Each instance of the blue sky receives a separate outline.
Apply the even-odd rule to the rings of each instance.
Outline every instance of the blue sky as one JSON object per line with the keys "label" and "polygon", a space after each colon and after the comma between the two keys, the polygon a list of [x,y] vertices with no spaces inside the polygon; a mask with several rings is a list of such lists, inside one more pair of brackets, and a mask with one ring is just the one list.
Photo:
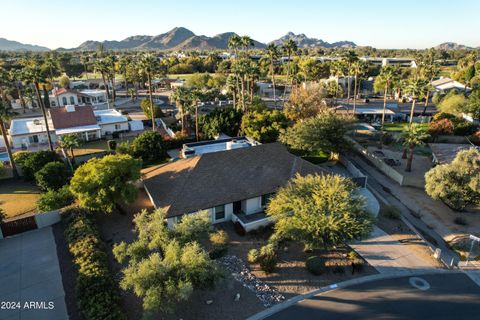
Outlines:
{"label": "blue sky", "polygon": [[79,1],[65,0],[7,0],[2,2],[2,17],[0,21],[0,37],[54,48],[61,47],[75,47],[86,40],[120,40],[132,35],[156,35],[167,31],[176,26],[183,26],[198,34],[211,36],[222,32],[233,31],[242,35],[247,34],[258,41],[267,42],[277,38],[290,31],[329,41],[350,40],[360,45],[369,45],[379,48],[422,48],[431,47],[443,42],[451,41],[472,46],[480,46],[480,0],[405,0],[401,1],[359,0],[328,1],[324,0],[254,0],[229,1],[207,0],[134,0],[83,0]]}

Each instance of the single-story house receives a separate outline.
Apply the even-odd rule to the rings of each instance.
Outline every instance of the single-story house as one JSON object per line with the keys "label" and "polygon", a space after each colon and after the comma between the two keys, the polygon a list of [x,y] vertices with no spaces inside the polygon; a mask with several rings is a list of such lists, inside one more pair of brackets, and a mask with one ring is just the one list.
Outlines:
{"label": "single-story house", "polygon": [[229,221],[240,224],[247,232],[272,223],[264,211],[270,197],[297,174],[304,175],[317,173],[324,174],[325,170],[288,152],[286,148],[279,143],[272,143],[255,146],[201,154],[145,170],[143,181],[146,192],[155,208],[164,208],[167,213],[167,222],[170,227],[179,222],[184,214],[189,214],[204,210],[208,210],[212,224]]}
{"label": "single-story house", "polygon": [[[49,109],[47,119],[50,131],[50,135],[53,143],[56,143],[59,137],[66,134],[76,134],[83,140],[87,141],[99,139],[114,132],[123,132],[129,130],[128,121],[127,117],[115,110],[102,110],[94,111],[91,106],[82,106],[66,105],[68,106]],[[26,149],[30,146],[40,146],[48,144],[48,140],[45,122],[43,117],[37,117],[33,118],[16,118],[11,121],[9,133],[13,149]]]}
{"label": "single-story house", "polygon": [[458,81],[452,79],[448,77],[442,77],[442,78],[432,81],[431,84],[435,89],[436,91],[441,92],[446,92],[455,89],[459,91],[464,91],[468,92],[471,91],[471,88],[467,87],[463,84]]}

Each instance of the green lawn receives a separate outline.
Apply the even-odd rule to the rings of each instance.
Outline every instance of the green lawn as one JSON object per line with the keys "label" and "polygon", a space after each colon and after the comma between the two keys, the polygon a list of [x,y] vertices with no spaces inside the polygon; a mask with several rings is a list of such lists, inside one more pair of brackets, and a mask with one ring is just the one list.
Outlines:
{"label": "green lawn", "polygon": [[39,197],[40,192],[37,187],[33,183],[20,180],[14,180],[10,179],[1,181],[0,182],[0,206],[4,211],[7,217],[13,217],[19,215],[36,211],[36,202]]}
{"label": "green lawn", "polygon": [[310,162],[314,164],[319,164],[325,162],[329,159],[329,154],[326,153],[322,151],[317,151],[319,152],[313,152],[309,153],[306,155],[302,156],[303,159]]}
{"label": "green lawn", "polygon": [[[408,123],[388,123],[384,125],[384,127],[385,131],[396,132],[402,132],[407,130],[409,125]],[[419,123],[415,125],[417,125],[421,127],[426,130],[427,128],[428,130],[428,123]]]}
{"label": "green lawn", "polygon": [[[107,140],[103,139],[102,140],[98,140],[86,142],[82,144],[81,144],[79,148],[75,148],[74,151],[75,156],[79,156],[89,154],[101,152],[109,150],[108,149]],[[127,141],[133,140],[134,137],[130,137],[132,138],[117,139],[116,138],[117,144],[122,142]]]}

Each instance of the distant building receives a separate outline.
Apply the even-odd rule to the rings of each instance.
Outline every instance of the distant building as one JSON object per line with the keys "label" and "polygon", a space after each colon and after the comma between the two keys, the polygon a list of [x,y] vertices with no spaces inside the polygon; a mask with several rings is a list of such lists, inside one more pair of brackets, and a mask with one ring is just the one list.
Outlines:
{"label": "distant building", "polygon": [[106,92],[103,90],[93,90],[89,89],[83,90],[67,89],[63,88],[56,90],[54,89],[49,96],[50,106],[55,107],[70,105],[83,105],[88,104],[93,105],[102,104],[107,102]]}
{"label": "distant building", "polygon": [[[80,106],[68,105],[64,107],[54,108],[49,109],[47,119],[50,131],[50,135],[53,143],[56,143],[61,136],[67,134],[76,134],[81,140],[88,141],[99,139],[115,132],[124,132],[129,131],[128,118],[117,111],[112,109],[94,111],[91,106]],[[48,144],[48,140],[45,122],[43,117],[36,117],[32,118],[18,118],[11,121],[9,133],[13,149],[27,149],[31,146],[41,147]]]}
{"label": "distant building", "polygon": [[467,87],[463,84],[459,82],[448,77],[443,77],[439,79],[432,81],[431,84],[435,89],[436,91],[441,92],[447,92],[451,90],[465,91],[467,92],[471,91],[471,88]]}

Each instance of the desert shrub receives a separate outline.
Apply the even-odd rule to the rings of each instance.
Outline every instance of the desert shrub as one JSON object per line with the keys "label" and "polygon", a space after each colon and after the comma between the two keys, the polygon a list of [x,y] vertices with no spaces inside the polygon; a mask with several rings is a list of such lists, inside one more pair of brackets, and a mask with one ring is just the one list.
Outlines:
{"label": "desert shrub", "polygon": [[251,264],[257,263],[259,258],[259,251],[256,249],[250,249],[247,256],[247,261]]}
{"label": "desert shrub", "polygon": [[444,112],[440,112],[436,114],[432,117],[432,122],[435,122],[441,120],[447,119],[451,121],[455,120],[457,117],[456,115]]}
{"label": "desert shrub", "polygon": [[2,177],[6,175],[6,168],[4,164],[2,163],[4,162],[0,162],[0,177]]}
{"label": "desert shrub", "polygon": [[114,140],[109,140],[107,141],[108,149],[112,151],[116,150],[117,144],[118,143]]}
{"label": "desert shrub", "polygon": [[58,161],[61,159],[56,152],[52,151],[43,150],[36,152],[16,153],[17,156],[14,156],[15,160],[18,158],[25,179],[30,180],[34,180],[36,172],[43,168],[46,164],[50,162]]}
{"label": "desert shrub", "polygon": [[396,220],[400,219],[401,213],[400,215],[400,211],[396,208],[392,206],[386,206],[382,208],[382,215],[389,219]]}
{"label": "desert shrub", "polygon": [[219,230],[215,232],[211,234],[210,233],[209,239],[213,246],[213,248],[209,253],[210,258],[213,259],[217,259],[224,256],[228,251],[228,243],[229,241],[227,233],[223,230]]}
{"label": "desert shrub", "polygon": [[51,189],[44,193],[42,193],[37,201],[37,207],[40,212],[47,212],[63,208],[71,204],[76,200],[70,191],[68,185],[65,186],[57,190]]}
{"label": "desert shrub", "polygon": [[103,319],[108,320],[127,319],[119,304],[119,298],[115,285],[108,268],[107,256],[104,245],[101,240],[97,226],[92,214],[88,210],[80,208],[70,208],[62,211],[62,217],[65,223],[65,235],[69,250],[73,258],[73,262],[77,269],[76,292],[79,308],[86,320]]}
{"label": "desert shrub", "polygon": [[219,230],[215,232],[211,234],[210,234],[209,238],[211,243],[215,246],[224,246],[228,245],[229,240],[228,235],[224,230]]}
{"label": "desert shrub", "polygon": [[356,251],[352,250],[348,252],[347,257],[351,260],[356,260],[360,259],[360,256]]}
{"label": "desert shrub", "polygon": [[324,273],[325,273],[325,264],[323,259],[318,256],[310,256],[306,261],[306,267],[308,271],[314,275],[320,275]]}
{"label": "desert shrub", "polygon": [[428,124],[428,132],[431,136],[436,137],[440,135],[449,135],[453,134],[454,128],[452,121],[448,119],[440,119],[442,120],[433,121]]}
{"label": "desert shrub", "polygon": [[465,120],[461,119],[458,121],[454,122],[454,129],[453,131],[454,135],[465,136],[471,135],[475,132],[476,128],[473,124]]}
{"label": "desert shrub", "polygon": [[260,248],[258,261],[260,265],[260,267],[264,272],[269,273],[273,272],[276,266],[278,258],[277,253],[275,248],[272,244],[268,244]]}
{"label": "desert shrub", "polygon": [[51,162],[48,163],[34,175],[37,186],[44,191],[49,190],[57,190],[59,189],[68,183],[71,176],[71,171],[64,163],[59,161]]}
{"label": "desert shrub", "polygon": [[121,142],[116,145],[116,151],[118,154],[122,154],[133,155],[133,148],[130,142],[128,141],[124,141],[126,142]]}

